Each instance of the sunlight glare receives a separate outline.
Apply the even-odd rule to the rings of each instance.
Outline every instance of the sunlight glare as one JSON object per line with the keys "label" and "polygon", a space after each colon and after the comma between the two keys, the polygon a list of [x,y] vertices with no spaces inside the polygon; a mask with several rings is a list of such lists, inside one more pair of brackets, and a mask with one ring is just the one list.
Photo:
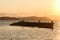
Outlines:
{"label": "sunlight glare", "polygon": [[60,0],[56,0],[56,5],[55,3],[56,8],[56,12],[57,10],[59,13],[60,9]]}

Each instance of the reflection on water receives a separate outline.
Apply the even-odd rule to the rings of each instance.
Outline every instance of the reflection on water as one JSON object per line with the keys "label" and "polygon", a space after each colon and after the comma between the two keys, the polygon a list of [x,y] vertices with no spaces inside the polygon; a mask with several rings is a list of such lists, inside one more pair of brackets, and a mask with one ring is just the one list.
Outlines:
{"label": "reflection on water", "polygon": [[0,39],[2,40],[3,38],[3,40],[7,38],[7,40],[14,39],[12,40],[17,40],[18,38],[18,40],[22,39],[26,40],[30,39],[28,40],[49,40],[47,39],[51,40],[52,36],[51,37],[52,31],[51,29],[43,28],[39,28],[35,27],[35,28],[28,27],[24,27],[24,28],[21,26],[10,26],[8,25],[14,22],[18,22],[15,20],[16,21],[10,20],[0,20]]}
{"label": "reflection on water", "polygon": [[59,21],[54,21],[54,27],[53,25],[54,28],[53,32],[54,36],[53,34],[53,40],[60,40],[60,21],[58,20]]}

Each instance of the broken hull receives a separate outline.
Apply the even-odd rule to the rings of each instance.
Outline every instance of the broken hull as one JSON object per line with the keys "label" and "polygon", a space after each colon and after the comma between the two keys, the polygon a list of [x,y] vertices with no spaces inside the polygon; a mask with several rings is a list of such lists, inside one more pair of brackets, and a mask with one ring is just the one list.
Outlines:
{"label": "broken hull", "polygon": [[44,28],[52,28],[53,30],[53,23],[44,23],[32,22],[19,22],[10,24],[12,26],[22,26],[33,27]]}

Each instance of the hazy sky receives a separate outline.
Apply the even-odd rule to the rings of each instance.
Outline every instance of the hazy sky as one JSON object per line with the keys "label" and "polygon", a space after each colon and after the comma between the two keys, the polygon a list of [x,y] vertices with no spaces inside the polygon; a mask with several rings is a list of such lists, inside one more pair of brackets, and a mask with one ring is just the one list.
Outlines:
{"label": "hazy sky", "polygon": [[55,15],[56,11],[54,10],[56,10],[54,6],[55,4],[55,0],[0,0],[0,16],[14,16],[18,17],[21,16],[42,16],[51,15]]}

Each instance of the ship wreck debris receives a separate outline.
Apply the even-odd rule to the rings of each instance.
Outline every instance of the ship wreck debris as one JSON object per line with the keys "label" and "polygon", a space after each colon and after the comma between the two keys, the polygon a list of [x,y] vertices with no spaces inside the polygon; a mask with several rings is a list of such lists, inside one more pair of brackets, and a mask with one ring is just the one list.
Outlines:
{"label": "ship wreck debris", "polygon": [[42,22],[40,21],[36,22],[32,22],[24,21],[20,21],[15,23],[9,24],[12,26],[20,26],[24,27],[22,26],[26,27],[24,26],[29,27],[33,27],[44,28],[49,28],[53,29],[53,23],[54,25],[53,21],[47,22]]}

